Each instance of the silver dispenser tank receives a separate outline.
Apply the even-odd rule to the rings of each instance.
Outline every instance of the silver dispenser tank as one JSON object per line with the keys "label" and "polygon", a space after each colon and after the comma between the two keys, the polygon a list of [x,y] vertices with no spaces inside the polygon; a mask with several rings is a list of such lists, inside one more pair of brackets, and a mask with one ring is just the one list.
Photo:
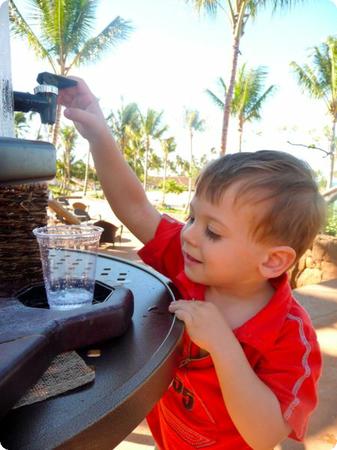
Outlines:
{"label": "silver dispenser tank", "polygon": [[55,178],[56,168],[56,154],[54,146],[48,142],[28,140],[18,139],[5,137],[0,139],[0,184],[21,184],[49,180]]}

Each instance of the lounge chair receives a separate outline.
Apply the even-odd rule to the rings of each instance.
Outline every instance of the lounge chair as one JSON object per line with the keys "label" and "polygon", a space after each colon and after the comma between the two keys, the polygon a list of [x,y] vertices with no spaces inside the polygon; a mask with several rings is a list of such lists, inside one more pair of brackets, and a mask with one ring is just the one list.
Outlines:
{"label": "lounge chair", "polygon": [[100,243],[105,243],[103,242],[112,243],[114,247],[114,245],[117,239],[118,239],[119,243],[121,243],[123,227],[123,225],[117,226],[109,222],[102,220],[101,220],[94,222],[94,226],[95,225],[103,228],[103,232],[101,236]]}

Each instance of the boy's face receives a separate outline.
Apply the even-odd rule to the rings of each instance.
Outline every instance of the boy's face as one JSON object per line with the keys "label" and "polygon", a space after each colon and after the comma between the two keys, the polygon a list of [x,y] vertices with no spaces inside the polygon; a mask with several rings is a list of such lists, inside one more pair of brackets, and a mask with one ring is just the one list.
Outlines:
{"label": "boy's face", "polygon": [[183,229],[181,236],[186,275],[193,281],[208,286],[216,287],[228,291],[241,292],[245,285],[254,286],[254,283],[259,283],[263,278],[259,270],[259,264],[265,259],[268,252],[268,246],[254,241],[250,233],[254,214],[261,214],[261,204],[252,206],[248,204],[234,205],[236,188],[235,185],[228,188],[218,204],[212,204],[203,196],[195,196],[191,203],[190,217]]}

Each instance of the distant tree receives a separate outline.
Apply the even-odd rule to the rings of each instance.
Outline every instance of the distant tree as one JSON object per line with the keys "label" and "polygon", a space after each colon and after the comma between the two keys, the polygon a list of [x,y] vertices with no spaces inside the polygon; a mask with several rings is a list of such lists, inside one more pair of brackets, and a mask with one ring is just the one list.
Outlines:
{"label": "distant tree", "polygon": [[107,117],[107,121],[111,128],[114,136],[122,152],[126,156],[131,156],[127,154],[130,142],[134,136],[134,133],[139,133],[140,129],[140,117],[138,105],[135,103],[130,103],[125,106],[123,104],[117,111],[117,113],[111,112],[109,116]]}
{"label": "distant tree", "polygon": [[75,146],[78,135],[76,130],[74,126],[70,125],[71,126],[66,126],[60,129],[61,143],[61,147],[63,151],[62,160],[63,158],[63,178],[62,185],[65,190],[69,189],[70,182],[71,178],[71,167],[75,156],[74,153]]}
{"label": "distant tree", "polygon": [[133,129],[129,127],[128,130],[128,134],[129,138],[127,147],[125,152],[125,156],[128,163],[135,173],[140,180],[144,180],[144,164],[145,146],[141,130],[140,128],[135,128]]}
{"label": "distant tree", "polygon": [[29,128],[29,124],[27,123],[27,119],[25,114],[22,112],[15,112],[14,117],[14,121],[15,135],[17,138],[21,138],[25,135]]}
{"label": "distant tree", "polygon": [[320,171],[319,169],[314,171],[314,175],[319,188],[322,192],[326,190],[327,188],[328,181],[327,179],[321,170]]}
{"label": "distant tree", "polygon": [[142,129],[141,114],[138,105],[135,103],[130,103],[125,106],[123,105],[118,109],[116,113],[112,111],[107,117],[107,121],[120,148],[126,160],[141,181],[144,177],[144,163],[145,145],[143,137]]}
{"label": "distant tree", "polygon": [[337,37],[330,36],[325,43],[313,48],[311,56],[312,59],[311,64],[299,65],[295,61],[291,62],[291,66],[296,74],[298,83],[302,87],[303,91],[309,94],[313,98],[323,100],[331,119],[330,148],[329,152],[330,160],[330,165],[329,188],[333,183],[335,156],[336,158],[336,134],[337,112]]}
{"label": "distant tree", "polygon": [[157,154],[154,152],[150,152],[149,161],[149,167],[150,169],[155,171],[160,172],[163,167],[163,161],[161,157]]}
{"label": "distant tree", "polygon": [[185,159],[178,155],[176,155],[176,157],[175,162],[176,162],[175,166],[175,170],[177,174],[183,176],[187,176],[188,178],[189,169],[189,165],[190,167],[189,161]]}
{"label": "distant tree", "polygon": [[[52,1],[28,0],[29,8],[26,16],[19,10],[14,0],[9,0],[10,16],[14,32],[25,39],[28,44],[41,59],[48,61],[54,73],[67,76],[73,67],[97,61],[105,51],[128,37],[131,28],[130,23],[118,16],[113,20],[97,35],[93,35],[95,18],[98,0],[56,0]],[[58,107],[56,121],[53,134],[53,143],[56,145],[60,123],[60,107]]]}
{"label": "distant tree", "polygon": [[167,172],[168,164],[168,160],[170,153],[173,153],[176,149],[176,143],[174,137],[168,137],[170,138],[163,139],[161,140],[161,144],[163,155],[163,169],[162,190],[162,205],[165,205],[166,183]]}
{"label": "distant tree", "polygon": [[194,110],[185,110],[185,124],[188,130],[189,136],[190,145],[189,150],[190,150],[189,155],[189,182],[188,195],[188,199],[186,207],[187,209],[190,202],[192,190],[193,178],[194,159],[193,154],[193,141],[195,132],[200,132],[204,131],[205,124],[204,120],[200,118],[198,111]]}
{"label": "distant tree", "polygon": [[144,156],[144,172],[143,185],[145,192],[147,188],[147,178],[148,174],[150,153],[152,149],[151,145],[152,141],[160,139],[163,133],[167,130],[167,126],[161,124],[163,112],[157,112],[152,109],[148,109],[145,116],[140,111],[140,121],[141,125],[140,130],[144,144],[145,153]]}
{"label": "distant tree", "polygon": [[[275,91],[275,87],[273,84],[264,91],[264,82],[267,75],[267,70],[262,66],[248,70],[245,63],[239,70],[237,79],[234,86],[234,93],[230,108],[230,114],[238,118],[239,146],[240,153],[242,149],[242,143],[243,131],[245,123],[261,119],[261,111],[263,104],[270,94],[271,94]],[[210,90],[206,90],[206,91],[213,101],[223,110],[225,106],[224,101]],[[222,78],[219,78],[219,83],[223,90],[223,97],[225,100],[226,94],[226,86]]]}
{"label": "distant tree", "polygon": [[86,163],[81,159],[79,159],[72,164],[72,176],[80,180],[84,180],[85,176],[86,168]]}
{"label": "distant tree", "polygon": [[223,115],[223,121],[221,141],[221,155],[225,154],[227,145],[228,128],[230,112],[230,107],[232,100],[240,50],[240,42],[243,35],[246,23],[250,18],[254,19],[261,8],[271,4],[273,9],[288,7],[296,3],[303,2],[306,0],[184,0],[193,4],[198,11],[204,10],[208,13],[213,15],[217,13],[218,9],[225,11],[230,20],[232,31],[232,49],[231,70],[225,100],[225,105]]}

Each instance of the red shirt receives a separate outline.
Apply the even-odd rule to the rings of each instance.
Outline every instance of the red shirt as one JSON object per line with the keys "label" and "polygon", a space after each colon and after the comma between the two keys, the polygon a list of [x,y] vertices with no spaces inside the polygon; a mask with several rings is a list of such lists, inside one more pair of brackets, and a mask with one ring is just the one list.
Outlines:
{"label": "red shirt", "polygon": [[[286,274],[270,282],[276,290],[269,303],[251,319],[233,331],[243,349],[249,363],[257,375],[274,393],[278,399],[284,417],[292,429],[290,437],[300,441],[305,433],[309,417],[317,403],[317,382],[321,372],[321,356],[315,332],[308,314],[292,296]],[[210,356],[198,357],[199,349],[185,333],[183,341],[181,360],[175,372],[173,381],[167,391],[149,414],[147,418],[152,433],[160,450],[189,450],[193,449],[232,450],[250,449],[235,427],[226,409],[215,370]],[[154,238],[139,253],[144,262],[171,279],[185,299],[204,300],[205,286],[194,283],[186,277],[181,249],[180,233],[183,225],[167,216],[163,216]]]}

